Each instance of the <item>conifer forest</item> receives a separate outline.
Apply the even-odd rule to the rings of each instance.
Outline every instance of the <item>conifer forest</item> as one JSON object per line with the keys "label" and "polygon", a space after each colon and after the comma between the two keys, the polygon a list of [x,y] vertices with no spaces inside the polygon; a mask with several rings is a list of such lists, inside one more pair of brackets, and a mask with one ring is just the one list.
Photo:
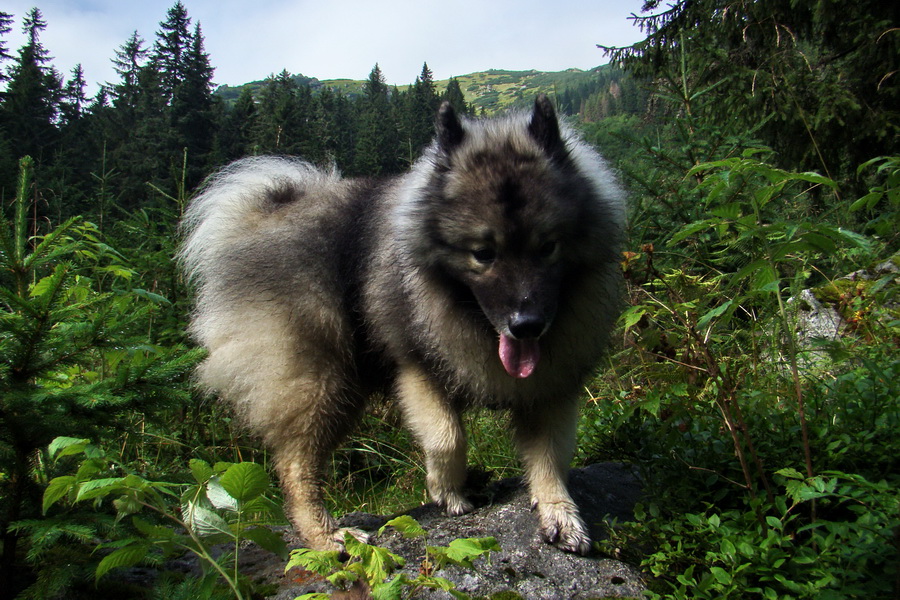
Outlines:
{"label": "conifer forest", "polygon": [[[532,105],[537,92],[547,92],[556,107],[610,162],[628,192],[628,242],[622,261],[628,297],[608,356],[584,394],[575,466],[613,460],[635,466],[646,489],[631,521],[607,523],[608,537],[595,542],[593,557],[613,557],[640,568],[651,599],[891,599],[900,596],[900,11],[896,3],[793,0],[648,0],[633,22],[645,39],[627,48],[598,47],[596,70],[556,73],[493,71],[436,82],[427,64],[409,85],[392,86],[375,61],[366,81],[335,85],[286,70],[242,85],[217,86],[201,25],[190,17],[188,1],[176,0],[150,38],[135,31],[110,57],[117,76],[91,97],[82,67],[60,74],[41,36],[50,24],[37,7],[24,14],[0,13],[0,596],[14,598],[264,598],[275,593],[240,572],[236,557],[250,541],[287,561],[280,490],[263,446],[234,423],[230,409],[192,384],[191,372],[204,356],[185,333],[192,293],[175,263],[181,213],[203,179],[231,161],[249,155],[294,155],[352,176],[389,176],[406,171],[433,137],[435,112],[443,101],[472,118]],[[327,501],[332,511],[394,514],[427,501],[421,455],[389,398],[377,398],[359,431],[335,454]],[[477,411],[466,417],[471,463],[496,479],[521,474],[501,416]],[[409,580],[330,558],[323,572],[366,577],[374,598],[413,598],[437,580]],[[172,561],[189,554],[200,566],[194,571],[171,569]],[[8,33],[24,31],[24,45],[11,48]],[[139,568],[153,577],[134,583]]]}

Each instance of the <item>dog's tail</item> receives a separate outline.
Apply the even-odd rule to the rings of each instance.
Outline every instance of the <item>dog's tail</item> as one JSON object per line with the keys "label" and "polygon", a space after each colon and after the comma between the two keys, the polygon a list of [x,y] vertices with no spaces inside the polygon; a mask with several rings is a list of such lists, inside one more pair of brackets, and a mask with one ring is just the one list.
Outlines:
{"label": "dog's tail", "polygon": [[220,258],[254,223],[272,204],[284,200],[286,196],[297,197],[312,186],[339,180],[339,174],[334,170],[326,172],[302,160],[280,157],[250,157],[234,162],[206,180],[188,206],[181,223],[182,243],[176,257],[189,280],[202,290],[211,277],[215,277],[215,266]]}

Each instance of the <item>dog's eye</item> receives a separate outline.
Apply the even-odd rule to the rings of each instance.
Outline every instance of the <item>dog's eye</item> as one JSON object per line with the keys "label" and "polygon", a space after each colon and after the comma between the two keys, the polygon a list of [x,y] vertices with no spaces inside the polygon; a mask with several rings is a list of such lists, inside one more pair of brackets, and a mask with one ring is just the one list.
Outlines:
{"label": "dog's eye", "polygon": [[471,250],[471,255],[478,263],[485,264],[489,264],[493,262],[496,257],[495,249],[488,247]]}
{"label": "dog's eye", "polygon": [[549,258],[555,254],[557,250],[558,246],[558,242],[554,240],[552,241],[548,241],[542,244],[539,249],[539,253],[542,258]]}

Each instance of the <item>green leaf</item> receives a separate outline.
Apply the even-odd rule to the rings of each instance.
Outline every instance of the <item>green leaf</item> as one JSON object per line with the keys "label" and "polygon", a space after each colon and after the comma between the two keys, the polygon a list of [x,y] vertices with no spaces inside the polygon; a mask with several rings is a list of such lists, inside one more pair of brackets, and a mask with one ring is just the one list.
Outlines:
{"label": "green leaf", "polygon": [[720,206],[710,211],[711,214],[718,217],[729,220],[734,220],[741,216],[741,204],[736,202],[732,203],[728,203]]}
{"label": "green leaf", "polygon": [[57,460],[65,456],[77,454],[83,451],[90,442],[90,439],[59,436],[55,438],[48,446],[48,452],[51,458]]}
{"label": "green leaf", "polygon": [[672,243],[676,243],[693,235],[698,232],[708,229],[716,223],[716,220],[705,220],[686,225],[671,238]]}
{"label": "green leaf", "polygon": [[339,551],[319,551],[306,548],[300,548],[295,550],[291,551],[289,559],[285,568],[285,572],[295,567],[300,567],[321,575],[327,575],[342,565]]}
{"label": "green leaf", "polygon": [[621,318],[624,322],[626,332],[632,327],[636,325],[647,312],[645,307],[638,305],[629,308],[622,313]]}
{"label": "green leaf", "polygon": [[408,515],[401,515],[385,523],[379,530],[379,534],[383,533],[387,527],[392,527],[402,534],[405,538],[424,537],[427,533],[414,518]]}
{"label": "green leaf", "polygon": [[401,557],[384,548],[363,543],[356,539],[350,534],[346,532],[344,543],[347,553],[358,557],[369,581],[384,581],[397,567],[405,565],[405,560]]}
{"label": "green leaf", "polygon": [[747,264],[730,277],[733,284],[741,284],[745,278],[759,270],[768,267],[769,263],[763,259],[758,259]]}
{"label": "green leaf", "polygon": [[42,510],[45,515],[50,507],[63,497],[65,497],[72,488],[76,481],[74,476],[61,476],[51,480],[44,492],[42,506]]}
{"label": "green leaf", "polygon": [[229,467],[220,479],[223,488],[234,498],[241,502],[245,502],[259,496],[269,488],[269,477],[261,465],[251,462],[242,462]]}
{"label": "green leaf", "polygon": [[116,478],[104,478],[85,482],[80,486],[76,495],[75,502],[104,496],[110,493],[119,491],[126,478],[118,477]]}
{"label": "green leaf", "polygon": [[802,239],[814,249],[821,252],[829,253],[835,251],[836,247],[834,240],[817,232],[808,232],[802,235]]}
{"label": "green leaf", "polygon": [[402,598],[402,592],[404,587],[407,583],[407,578],[401,573],[389,581],[384,583],[375,583],[371,588],[371,596],[373,600],[397,600]]}
{"label": "green leaf", "polygon": [[218,474],[224,473],[230,467],[237,463],[223,461],[219,461],[214,464],[213,468],[215,473]]}
{"label": "green leaf", "polygon": [[814,172],[803,172],[801,173],[791,173],[789,179],[803,181],[819,185],[824,185],[831,188],[837,188],[837,183],[831,179]]}
{"label": "green leaf", "polygon": [[710,322],[728,311],[733,306],[733,300],[728,300],[721,305],[705,313],[697,322],[697,327],[702,330],[705,329]]}
{"label": "green leaf", "polygon": [[784,468],[777,471],[776,470],[776,474],[780,475],[787,478],[801,480],[805,479],[805,476],[797,470],[793,468]]}
{"label": "green leaf", "polygon": [[721,584],[726,585],[730,584],[732,580],[732,576],[726,571],[720,567],[715,566],[710,568],[710,571],[717,581]]}
{"label": "green leaf", "polygon": [[750,558],[756,555],[756,549],[752,545],[745,541],[739,541],[737,544],[737,550],[745,557]]}
{"label": "green leaf", "polygon": [[99,580],[104,575],[111,570],[115,568],[130,567],[135,565],[145,558],[150,548],[149,544],[145,543],[137,543],[115,550],[101,560],[96,569],[95,574],[95,580]]}
{"label": "green leaf", "polygon": [[141,289],[133,288],[129,291],[135,295],[142,298],[146,299],[158,304],[171,305],[171,302],[166,298],[158,294]]}
{"label": "green leaf", "polygon": [[184,520],[189,527],[199,535],[206,536],[217,534],[223,534],[230,538],[234,539],[234,535],[226,521],[220,516],[211,510],[202,506],[194,502],[192,502],[182,507],[182,515]]}
{"label": "green leaf", "polygon": [[872,240],[868,237],[840,227],[831,230],[832,235],[843,241],[845,243],[862,249],[869,250],[872,246]]}
{"label": "green leaf", "polygon": [[850,209],[851,212],[855,212],[863,209],[872,210],[880,201],[884,195],[883,192],[873,191],[856,200],[856,201],[851,204]]}
{"label": "green leaf", "polygon": [[326,576],[326,580],[331,583],[334,587],[341,588],[345,588],[350,584],[359,580],[364,575],[360,570],[360,563],[353,563],[346,569],[339,570]]}
{"label": "green leaf", "polygon": [[473,565],[473,560],[482,554],[486,554],[492,551],[498,551],[501,549],[494,537],[487,537],[483,538],[466,538],[453,540],[446,548],[436,547],[428,547],[427,550],[434,553],[438,559],[436,562],[441,563],[441,556],[452,563],[471,568]]}
{"label": "green leaf", "polygon": [[239,511],[239,501],[230,494],[221,484],[220,478],[216,477],[211,477],[206,486],[206,495],[213,506],[217,509],[235,511]]}
{"label": "green leaf", "polygon": [[213,468],[206,462],[199,459],[191,459],[189,462],[189,467],[193,477],[198,484],[205,484],[213,474]]}
{"label": "green leaf", "polygon": [[[30,297],[35,298],[49,297],[48,301],[54,297],[60,289],[65,281],[66,268],[62,266],[58,266],[52,274],[42,278],[32,286],[29,292]],[[43,304],[48,307],[49,302]]]}
{"label": "green leaf", "polygon": [[439,589],[453,594],[456,589],[456,587],[454,583],[442,577],[433,576],[419,576],[413,583],[432,589]]}
{"label": "green leaf", "polygon": [[79,467],[75,475],[76,479],[80,482],[87,481],[99,473],[107,469],[108,465],[106,461],[100,459],[92,458],[83,461]]}

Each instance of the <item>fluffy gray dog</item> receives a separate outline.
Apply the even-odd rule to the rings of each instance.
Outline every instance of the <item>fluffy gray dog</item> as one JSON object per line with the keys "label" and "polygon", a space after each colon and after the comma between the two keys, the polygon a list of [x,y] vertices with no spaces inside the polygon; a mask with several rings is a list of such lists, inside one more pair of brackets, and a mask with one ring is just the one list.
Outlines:
{"label": "fluffy gray dog", "polygon": [[566,488],[583,383],[595,369],[617,315],[620,291],[619,253],[624,224],[622,194],[599,156],[558,121],[551,103],[542,94],[531,112],[484,120],[461,120],[446,102],[438,113],[436,139],[407,175],[386,179],[347,179],[296,160],[268,157],[239,160],[210,179],[191,203],[183,223],[186,239],[179,255],[198,292],[190,331],[210,353],[198,371],[200,382],[232,403],[241,419],[273,451],[292,523],[311,548],[339,549],[344,534],[324,506],[321,486],[329,456],[358,421],[371,392],[392,391],[426,456],[428,492],[452,516],[473,509],[463,492],[466,469],[466,439],[460,416],[467,407],[487,406],[508,411],[544,539],[568,551],[588,553],[590,537]]}

